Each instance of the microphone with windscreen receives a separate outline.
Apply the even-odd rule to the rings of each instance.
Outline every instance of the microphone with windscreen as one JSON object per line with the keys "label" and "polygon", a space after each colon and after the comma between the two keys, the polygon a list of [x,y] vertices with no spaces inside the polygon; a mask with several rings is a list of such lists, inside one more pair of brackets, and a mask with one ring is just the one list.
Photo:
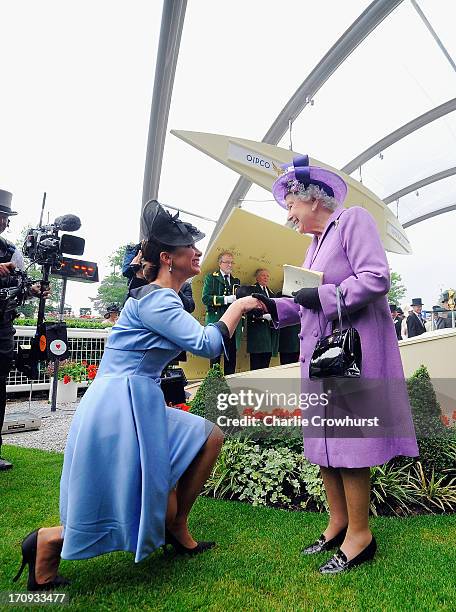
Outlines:
{"label": "microphone with windscreen", "polygon": [[65,231],[69,231],[71,232],[79,230],[81,226],[81,221],[79,217],[73,214],[66,214],[61,216],[60,216],[55,219],[54,224],[60,230]]}

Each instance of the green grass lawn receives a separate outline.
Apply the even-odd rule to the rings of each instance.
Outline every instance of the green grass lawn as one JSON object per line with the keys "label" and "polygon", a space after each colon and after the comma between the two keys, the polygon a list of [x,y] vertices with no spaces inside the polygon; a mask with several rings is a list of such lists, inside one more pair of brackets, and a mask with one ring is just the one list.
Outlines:
{"label": "green grass lawn", "polygon": [[[72,608],[83,610],[162,610],[183,612],[193,610],[229,611],[360,610],[397,612],[403,610],[456,610],[456,516],[421,516],[407,519],[379,518],[371,519],[379,547],[375,561],[346,574],[333,577],[319,575],[316,570],[329,554],[305,558],[299,552],[302,546],[314,540],[325,526],[325,515],[256,508],[244,504],[201,498],[195,506],[190,520],[195,537],[218,540],[218,548],[194,558],[181,558],[158,551],[142,563],[135,565],[131,553],[115,553],[84,561],[61,561],[61,573],[73,582],[68,589]],[[4,448],[4,456],[14,462],[14,469],[0,474],[0,591],[25,591],[25,574],[15,586],[11,582],[20,562],[20,542],[28,532],[38,527],[58,524],[58,491],[62,455],[9,446]]]}

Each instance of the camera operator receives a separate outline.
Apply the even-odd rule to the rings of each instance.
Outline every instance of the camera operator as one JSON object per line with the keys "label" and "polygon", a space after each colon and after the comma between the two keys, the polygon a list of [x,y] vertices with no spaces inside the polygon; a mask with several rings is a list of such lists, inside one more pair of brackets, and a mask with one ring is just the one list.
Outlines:
{"label": "camera operator", "polygon": [[[1,458],[1,448],[2,444],[1,431],[4,420],[6,404],[6,383],[9,372],[13,364],[14,333],[13,321],[17,312],[9,310],[0,313],[0,471],[6,470],[12,467],[11,463]],[[23,270],[24,262],[22,254],[13,243],[0,236],[0,288],[8,287],[11,275],[16,269]],[[9,217],[18,213],[11,210],[12,193],[0,189],[0,235],[9,225]],[[41,293],[40,282],[30,286],[30,295],[39,297]],[[49,291],[45,291],[42,296],[46,297],[49,295]]]}

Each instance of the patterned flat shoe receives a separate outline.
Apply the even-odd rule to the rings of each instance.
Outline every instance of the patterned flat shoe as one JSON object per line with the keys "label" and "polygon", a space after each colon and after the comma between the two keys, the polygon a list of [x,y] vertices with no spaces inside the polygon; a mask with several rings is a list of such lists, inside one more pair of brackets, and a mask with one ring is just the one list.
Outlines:
{"label": "patterned flat shoe", "polygon": [[355,557],[349,561],[340,548],[335,555],[326,563],[319,568],[319,572],[322,574],[335,574],[351,570],[353,568],[373,559],[377,548],[377,544],[375,539],[373,536],[370,544]]}
{"label": "patterned flat shoe", "polygon": [[326,540],[325,536],[321,535],[319,539],[315,542],[301,551],[301,554],[306,555],[310,555],[331,550],[341,545],[345,538],[347,527],[345,527],[335,536],[329,540]]}

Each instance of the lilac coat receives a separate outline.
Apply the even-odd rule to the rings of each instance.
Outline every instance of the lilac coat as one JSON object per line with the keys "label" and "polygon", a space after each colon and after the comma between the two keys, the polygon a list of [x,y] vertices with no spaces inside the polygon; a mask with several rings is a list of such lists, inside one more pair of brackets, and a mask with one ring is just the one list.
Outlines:
{"label": "lilac coat", "polygon": [[[345,208],[341,205],[331,214],[319,241],[316,236],[309,247],[303,266],[323,272],[323,283],[318,290],[322,307],[319,311],[302,308],[290,298],[280,298],[276,300],[279,328],[301,322],[300,345],[302,392],[308,387],[309,371],[309,362],[318,339],[331,333],[333,320],[337,319],[336,285],[340,287],[353,325],[360,334],[362,350],[362,379],[359,383],[373,388],[359,395],[352,406],[356,415],[362,415],[377,409],[386,413],[384,421],[388,424],[381,434],[375,429],[364,430],[360,437],[328,436],[327,429],[304,429],[304,453],[309,461],[322,466],[355,468],[379,465],[398,455],[416,456],[418,452],[396,334],[386,296],[390,286],[389,266],[374,220],[366,210],[360,207]],[[325,409],[320,408],[322,416],[330,416]],[[375,432],[366,436],[366,430]]]}

